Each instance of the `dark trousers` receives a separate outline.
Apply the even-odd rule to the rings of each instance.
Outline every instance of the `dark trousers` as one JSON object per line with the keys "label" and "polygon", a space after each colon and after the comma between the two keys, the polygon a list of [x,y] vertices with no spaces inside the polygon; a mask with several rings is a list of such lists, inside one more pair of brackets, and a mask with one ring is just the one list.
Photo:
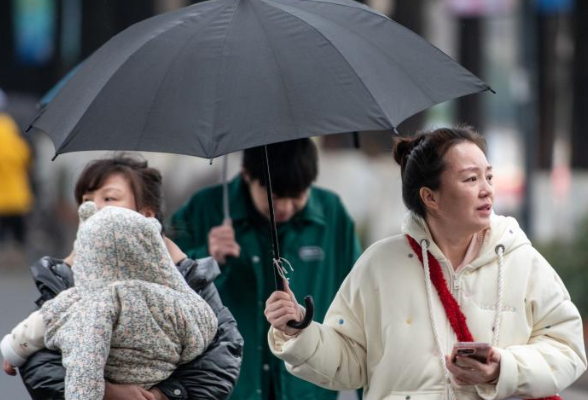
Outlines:
{"label": "dark trousers", "polygon": [[25,225],[25,217],[22,215],[15,215],[13,216],[0,216],[0,242],[4,241],[8,239],[10,235],[18,242],[21,244],[25,243],[26,228]]}

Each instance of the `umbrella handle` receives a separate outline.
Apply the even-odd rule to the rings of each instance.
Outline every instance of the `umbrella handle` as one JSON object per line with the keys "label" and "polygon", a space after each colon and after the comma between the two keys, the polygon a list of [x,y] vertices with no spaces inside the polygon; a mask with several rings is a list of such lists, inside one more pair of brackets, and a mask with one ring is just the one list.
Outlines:
{"label": "umbrella handle", "polygon": [[[306,311],[302,321],[289,320],[287,324],[290,327],[297,329],[303,329],[307,327],[312,321],[314,316],[314,303],[312,295],[307,295],[304,299],[305,307]],[[274,271],[276,280],[275,278],[276,289],[281,291],[285,291],[283,279],[279,275],[275,269]]]}
{"label": "umbrella handle", "polygon": [[304,317],[302,321],[298,321],[292,320],[287,323],[288,326],[297,329],[303,329],[307,327],[312,322],[314,315],[314,305],[313,296],[307,295],[304,299],[306,311]]}

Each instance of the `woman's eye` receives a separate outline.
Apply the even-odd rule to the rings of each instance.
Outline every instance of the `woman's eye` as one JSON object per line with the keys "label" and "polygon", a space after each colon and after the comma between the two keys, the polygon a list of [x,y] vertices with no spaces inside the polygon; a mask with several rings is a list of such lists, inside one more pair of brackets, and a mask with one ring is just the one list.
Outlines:
{"label": "woman's eye", "polygon": [[473,182],[477,181],[477,177],[473,176],[475,177],[470,177],[466,179],[466,182]]}
{"label": "woman's eye", "polygon": [[489,175],[487,178],[488,181],[492,181],[493,179],[493,175]]}
{"label": "woman's eye", "polygon": [[111,197],[105,197],[104,199],[106,202],[115,201],[115,199]]}

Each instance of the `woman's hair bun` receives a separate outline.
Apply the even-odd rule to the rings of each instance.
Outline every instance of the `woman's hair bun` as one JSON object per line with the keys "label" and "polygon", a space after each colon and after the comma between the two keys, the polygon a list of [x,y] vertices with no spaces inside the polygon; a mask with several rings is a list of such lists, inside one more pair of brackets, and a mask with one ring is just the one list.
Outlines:
{"label": "woman's hair bun", "polygon": [[415,147],[419,145],[422,140],[424,139],[424,135],[419,135],[415,137],[399,137],[395,138],[393,148],[393,156],[396,162],[401,166],[405,165],[405,161]]}

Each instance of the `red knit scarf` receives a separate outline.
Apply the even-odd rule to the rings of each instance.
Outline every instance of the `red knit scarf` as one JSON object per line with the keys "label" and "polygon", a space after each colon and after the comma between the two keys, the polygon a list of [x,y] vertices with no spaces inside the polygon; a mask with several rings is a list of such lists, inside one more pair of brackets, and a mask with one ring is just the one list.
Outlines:
{"label": "red knit scarf", "polygon": [[[463,342],[473,342],[475,341],[467,325],[466,318],[449,289],[441,268],[439,261],[427,250],[427,254],[429,265],[430,279],[437,292],[451,326],[456,334],[458,341]],[[422,250],[418,242],[410,236],[406,235],[409,243],[412,249],[417,256],[422,265],[423,262]],[[563,400],[557,395],[534,400]]]}

